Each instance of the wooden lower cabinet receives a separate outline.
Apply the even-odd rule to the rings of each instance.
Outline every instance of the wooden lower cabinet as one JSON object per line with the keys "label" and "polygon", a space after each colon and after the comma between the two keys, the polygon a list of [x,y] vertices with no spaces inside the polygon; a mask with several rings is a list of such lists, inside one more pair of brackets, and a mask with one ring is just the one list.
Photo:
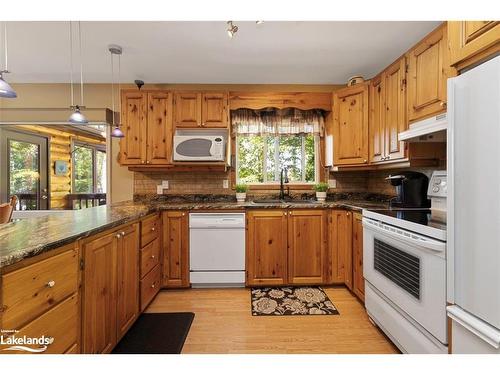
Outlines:
{"label": "wooden lower cabinet", "polygon": [[139,236],[138,223],[125,228],[120,232],[119,245],[117,255],[117,340],[121,339],[138,317],[139,313],[139,261]]}
{"label": "wooden lower cabinet", "polygon": [[189,277],[189,232],[188,213],[185,211],[166,211],[162,213],[163,237],[163,286],[175,288],[190,286]]}
{"label": "wooden lower cabinet", "polygon": [[83,280],[82,327],[82,351],[87,354],[102,353],[109,353],[116,343],[116,308],[117,260],[117,233],[112,233],[87,242],[83,246],[83,257],[84,261]]}
{"label": "wooden lower cabinet", "polygon": [[327,263],[326,228],[326,216],[324,210],[253,210],[247,212],[247,278],[246,282],[248,286],[265,285],[281,285],[294,284],[298,285],[313,284],[323,284],[327,282],[328,267]]}
{"label": "wooden lower cabinet", "polygon": [[138,228],[137,224],[131,224],[104,235],[83,242],[83,290],[82,313],[82,353],[109,353],[113,348],[118,340],[135,320],[138,315],[139,307],[138,289],[139,285],[139,259]]}
{"label": "wooden lower cabinet", "polygon": [[353,263],[352,261],[353,269],[353,286],[352,291],[360,300],[364,301],[365,287],[365,283],[363,273],[363,236],[362,215],[359,213],[353,213],[352,234],[352,245]]}
{"label": "wooden lower cabinet", "polygon": [[339,210],[335,209],[330,211],[328,223],[329,223],[329,241],[332,276],[332,283],[344,283],[351,291],[353,286],[352,271],[352,212],[345,210]]}
{"label": "wooden lower cabinet", "polygon": [[250,286],[267,285],[285,285],[288,279],[287,272],[287,212],[282,210],[256,210],[247,212],[246,249],[246,284]]}
{"label": "wooden lower cabinet", "polygon": [[325,211],[321,209],[319,210],[290,210],[288,213],[288,282],[291,284],[323,284],[327,282],[327,274],[328,270],[326,246],[326,218]]}

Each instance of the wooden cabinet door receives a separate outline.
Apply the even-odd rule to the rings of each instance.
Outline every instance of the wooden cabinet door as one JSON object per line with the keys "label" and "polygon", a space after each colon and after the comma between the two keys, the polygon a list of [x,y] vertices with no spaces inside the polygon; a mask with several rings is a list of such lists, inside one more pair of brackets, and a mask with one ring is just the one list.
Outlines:
{"label": "wooden cabinet door", "polygon": [[[447,21],[450,47],[450,61],[452,66],[461,63],[459,68],[464,68],[469,65],[496,53],[500,50],[500,22],[496,21]],[[463,64],[464,60],[471,58],[476,60],[469,63],[471,64]]]}
{"label": "wooden cabinet door", "polygon": [[443,25],[434,31],[408,53],[408,78],[407,82],[408,86],[408,119],[410,122],[437,114],[446,110],[446,81],[449,74],[449,53],[447,45],[446,25]]}
{"label": "wooden cabinet door", "polygon": [[117,246],[118,240],[115,232],[90,241],[83,245],[84,268],[83,273],[82,329],[82,351],[87,354],[100,353],[107,353],[111,351],[117,340],[116,331],[116,317],[117,259]]}
{"label": "wooden cabinet door", "polygon": [[334,95],[334,165],[347,165],[366,164],[368,161],[368,119],[369,115],[368,100],[368,85],[364,83],[336,91]]}
{"label": "wooden cabinet door", "polygon": [[228,123],[227,116],[227,108],[228,98],[227,93],[214,93],[206,92],[202,94],[202,126],[207,127],[215,127],[226,128]]}
{"label": "wooden cabinet door", "polygon": [[185,211],[166,211],[162,213],[163,229],[163,245],[164,249],[163,276],[163,286],[168,287],[189,287],[189,248],[188,241],[189,239],[188,216]]}
{"label": "wooden cabinet door", "polygon": [[177,127],[197,127],[201,126],[202,121],[201,106],[202,108],[201,99],[201,93],[195,92],[176,92],[174,95],[174,125]]}
{"label": "wooden cabinet door", "polygon": [[353,264],[353,291],[363,302],[364,300],[365,283],[363,273],[363,236],[362,215],[359,213],[354,213],[353,216],[352,232]]}
{"label": "wooden cabinet door", "polygon": [[337,283],[345,283],[348,288],[352,290],[352,215],[350,211],[342,210],[333,210],[330,212],[329,225],[329,240],[332,275],[332,282]]}
{"label": "wooden cabinet door", "polygon": [[247,212],[246,253],[246,283],[248,286],[271,285],[283,285],[287,283],[287,212],[282,210],[256,210]]}
{"label": "wooden cabinet door", "polygon": [[369,105],[370,109],[369,126],[369,159],[371,163],[374,163],[383,161],[385,156],[385,149],[384,151],[385,139],[384,135],[385,133],[385,103],[384,92],[385,94],[383,75],[379,75],[371,80],[370,86]]}
{"label": "wooden cabinet door", "polygon": [[149,92],[148,97],[147,137],[147,164],[158,165],[166,165],[171,164],[172,142],[173,138],[172,115],[173,111],[172,100],[172,94],[168,92]]}
{"label": "wooden cabinet door", "polygon": [[146,163],[147,155],[147,93],[138,91],[136,92],[123,92],[121,97],[122,103],[122,129],[124,136],[120,141],[120,163],[123,165],[138,165]]}
{"label": "wooden cabinet door", "polygon": [[288,281],[292,284],[322,284],[327,282],[327,273],[328,269],[326,247],[326,218],[324,210],[292,210],[288,212]]}
{"label": "wooden cabinet door", "polygon": [[385,93],[385,103],[386,107],[385,116],[385,159],[390,161],[405,158],[405,143],[398,140],[398,134],[407,129],[406,110],[406,61],[404,57],[397,61],[384,71]]}
{"label": "wooden cabinet door", "polygon": [[125,228],[117,233],[121,236],[118,240],[117,263],[117,340],[120,340],[132,325],[138,316],[139,312],[139,239],[138,224],[134,224]]}

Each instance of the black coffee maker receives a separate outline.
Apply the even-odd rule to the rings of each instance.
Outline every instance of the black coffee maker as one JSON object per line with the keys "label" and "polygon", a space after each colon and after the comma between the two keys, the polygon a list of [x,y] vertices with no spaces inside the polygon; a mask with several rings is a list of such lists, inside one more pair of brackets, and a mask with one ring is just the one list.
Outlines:
{"label": "black coffee maker", "polygon": [[405,171],[394,175],[390,175],[386,178],[396,189],[397,196],[390,201],[390,207],[399,208],[430,208],[430,201],[427,197],[427,192],[429,180],[425,174],[419,172],[409,171]]}

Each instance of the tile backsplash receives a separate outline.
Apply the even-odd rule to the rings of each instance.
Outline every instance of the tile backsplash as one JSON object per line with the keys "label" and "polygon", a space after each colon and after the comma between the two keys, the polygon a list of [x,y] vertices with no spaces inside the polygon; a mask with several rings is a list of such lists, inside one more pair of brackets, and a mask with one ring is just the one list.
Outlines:
{"label": "tile backsplash", "polygon": [[[229,180],[229,186],[231,186],[231,173],[222,171],[215,172],[212,171],[208,172],[134,172],[134,194],[157,194],[157,186],[162,184],[162,181],[168,181],[169,188],[164,190],[164,194],[170,195],[189,194],[232,194],[235,192],[230,188],[223,188],[223,180]],[[336,179],[336,189],[330,189],[331,192],[364,192],[375,193],[392,196],[395,196],[395,188],[388,183],[385,179],[388,175],[396,173],[401,170],[380,170],[378,171],[357,171],[335,172],[330,172],[330,179]],[[409,168],[405,170],[412,170],[421,172],[430,177],[432,173],[433,169],[423,168]],[[266,191],[260,191],[258,193],[266,193]],[[276,190],[270,192],[276,193]],[[302,194],[306,191],[300,191]]]}

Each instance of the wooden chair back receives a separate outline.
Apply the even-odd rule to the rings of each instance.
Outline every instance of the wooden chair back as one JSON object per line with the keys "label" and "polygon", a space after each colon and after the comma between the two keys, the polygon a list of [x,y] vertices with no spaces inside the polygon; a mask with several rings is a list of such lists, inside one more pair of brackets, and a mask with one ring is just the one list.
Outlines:
{"label": "wooden chair back", "polygon": [[10,222],[12,215],[13,212],[17,202],[17,198],[16,196],[12,196],[9,203],[0,204],[0,224],[4,224]]}

